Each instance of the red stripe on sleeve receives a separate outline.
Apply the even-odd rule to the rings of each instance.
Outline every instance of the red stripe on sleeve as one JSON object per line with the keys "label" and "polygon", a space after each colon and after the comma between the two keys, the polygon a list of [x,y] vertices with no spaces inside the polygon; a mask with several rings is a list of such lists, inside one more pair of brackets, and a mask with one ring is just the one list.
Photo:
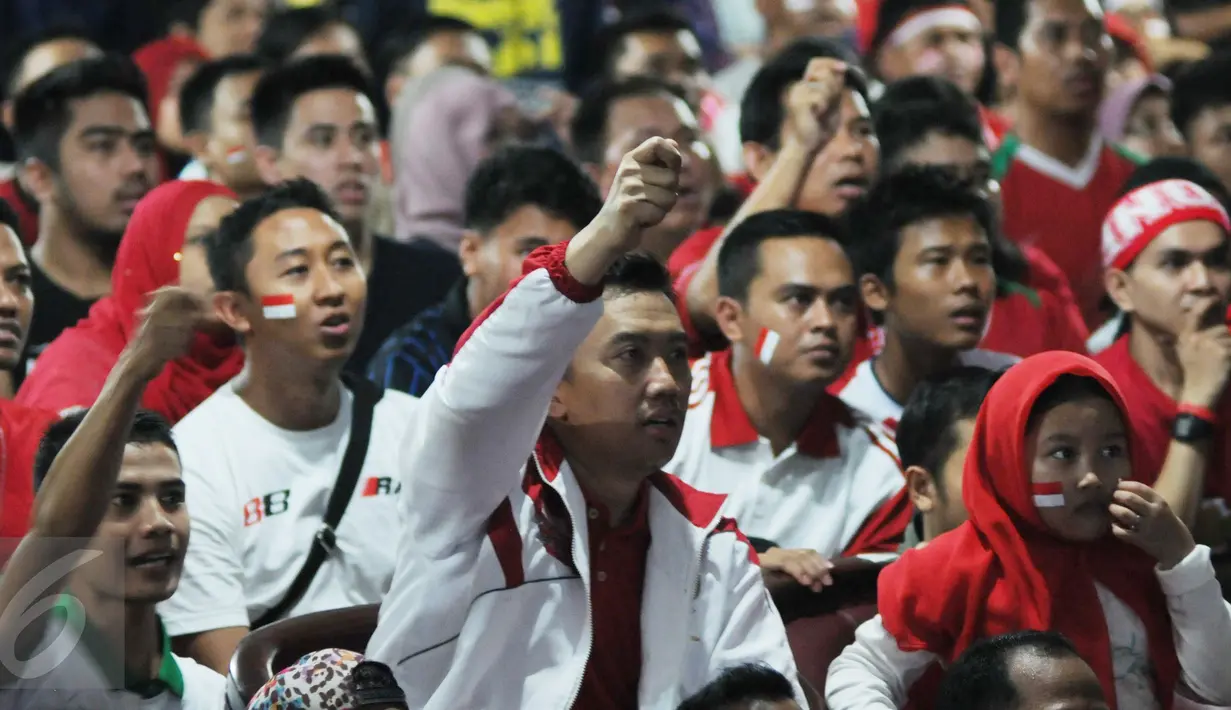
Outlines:
{"label": "red stripe on sleeve", "polygon": [[509,499],[505,498],[501,504],[488,519],[487,532],[505,577],[507,588],[521,587],[525,580],[525,572],[522,562],[522,542]]}

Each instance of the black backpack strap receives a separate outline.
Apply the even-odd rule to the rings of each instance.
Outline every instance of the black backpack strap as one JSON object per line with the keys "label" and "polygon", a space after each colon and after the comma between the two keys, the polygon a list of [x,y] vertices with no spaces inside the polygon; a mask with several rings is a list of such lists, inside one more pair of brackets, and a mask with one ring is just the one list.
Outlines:
{"label": "black backpack strap", "polygon": [[383,396],[384,390],[369,380],[346,373],[342,375],[343,382],[353,394],[353,402],[350,438],[342,460],[340,470],[326,507],[321,526],[313,540],[307,559],[281,600],[249,625],[255,629],[279,619],[302,598],[324,562],[336,548],[336,529],[351,499],[362,469],[370,442],[375,406]]}

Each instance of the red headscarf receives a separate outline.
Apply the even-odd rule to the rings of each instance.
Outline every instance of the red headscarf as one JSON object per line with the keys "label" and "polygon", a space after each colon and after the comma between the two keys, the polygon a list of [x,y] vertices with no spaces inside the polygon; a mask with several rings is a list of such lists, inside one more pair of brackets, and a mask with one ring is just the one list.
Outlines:
{"label": "red headscarf", "polygon": [[161,103],[168,92],[173,75],[181,63],[191,60],[201,62],[209,61],[207,55],[192,39],[180,36],[171,35],[151,42],[133,52],[132,59],[146,77],[148,94],[148,108],[150,120],[156,123]]}
{"label": "red headscarf", "polygon": [[[179,271],[178,257],[189,221],[198,204],[207,197],[220,196],[236,199],[234,193],[219,184],[205,181],[170,181],[152,190],[137,206],[121,241],[112,275],[112,293],[91,307],[88,317],[58,336],[36,361],[35,369],[22,385],[16,400],[21,403],[54,411],[93,404],[118,357],[133,336],[137,323],[137,312],[146,305],[149,292],[178,281]],[[174,424],[242,369],[243,355],[233,336],[198,334],[188,355],[170,362],[158,377],[147,386],[141,405],[165,415]]]}
{"label": "red headscarf", "polygon": [[[1066,635],[1095,670],[1111,707],[1117,706],[1109,635],[1094,584],[1099,582],[1129,607],[1145,624],[1158,701],[1170,709],[1179,672],[1165,597],[1153,572],[1155,560],[1110,535],[1094,543],[1069,543],[1047,532],[1034,505],[1026,441],[1027,420],[1038,397],[1063,374],[1092,378],[1108,392],[1121,412],[1127,410],[1120,392],[1104,368],[1082,355],[1057,351],[1031,356],[1008,370],[990,391],[978,415],[963,475],[963,499],[971,517],[968,522],[888,566],[879,577],[878,605],[884,626],[904,651],[927,650],[952,663],[974,640],[1018,630],[1055,630]],[[1136,437],[1130,435],[1129,446],[1136,461]]]}

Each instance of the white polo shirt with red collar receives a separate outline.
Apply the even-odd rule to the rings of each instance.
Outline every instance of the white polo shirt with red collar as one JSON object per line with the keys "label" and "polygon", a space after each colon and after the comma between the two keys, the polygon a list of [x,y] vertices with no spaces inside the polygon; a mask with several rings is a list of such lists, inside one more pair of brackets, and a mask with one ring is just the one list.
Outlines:
{"label": "white polo shirt with red collar", "polygon": [[732,374],[729,350],[706,355],[694,363],[692,391],[680,445],[665,469],[698,489],[728,495],[722,514],[735,518],[745,534],[787,549],[814,549],[827,558],[895,550],[911,513],[904,496],[897,496],[905,484],[893,442],[876,425],[860,418],[837,398],[823,394],[798,440],[775,457],[770,442],[755,430],[739,399]]}
{"label": "white polo shirt with red collar", "polygon": [[[894,400],[883,388],[872,369],[873,358],[861,362],[855,369],[854,374],[838,393],[839,398],[850,407],[878,424],[891,437],[895,437],[897,427],[905,405]],[[995,371],[1003,371],[1021,359],[1015,355],[980,349],[972,349],[959,354],[959,366],[979,367]]]}

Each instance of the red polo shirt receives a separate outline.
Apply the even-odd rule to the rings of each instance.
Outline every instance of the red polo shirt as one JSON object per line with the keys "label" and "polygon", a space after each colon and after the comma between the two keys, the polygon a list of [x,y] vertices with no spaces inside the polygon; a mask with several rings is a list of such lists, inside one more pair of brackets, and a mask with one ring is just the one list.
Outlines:
{"label": "red polo shirt", "polygon": [[28,532],[35,495],[33,487],[33,464],[41,440],[48,427],[59,418],[55,413],[18,404],[8,400],[0,399],[0,538],[20,538]]}
{"label": "red polo shirt", "polygon": [[601,504],[586,495],[590,554],[592,647],[579,694],[573,707],[589,710],[625,710],[638,707],[638,690],[642,660],[641,609],[647,555],[651,539],[648,517],[648,482],[643,484],[628,522],[616,528],[611,527],[609,513]]}

